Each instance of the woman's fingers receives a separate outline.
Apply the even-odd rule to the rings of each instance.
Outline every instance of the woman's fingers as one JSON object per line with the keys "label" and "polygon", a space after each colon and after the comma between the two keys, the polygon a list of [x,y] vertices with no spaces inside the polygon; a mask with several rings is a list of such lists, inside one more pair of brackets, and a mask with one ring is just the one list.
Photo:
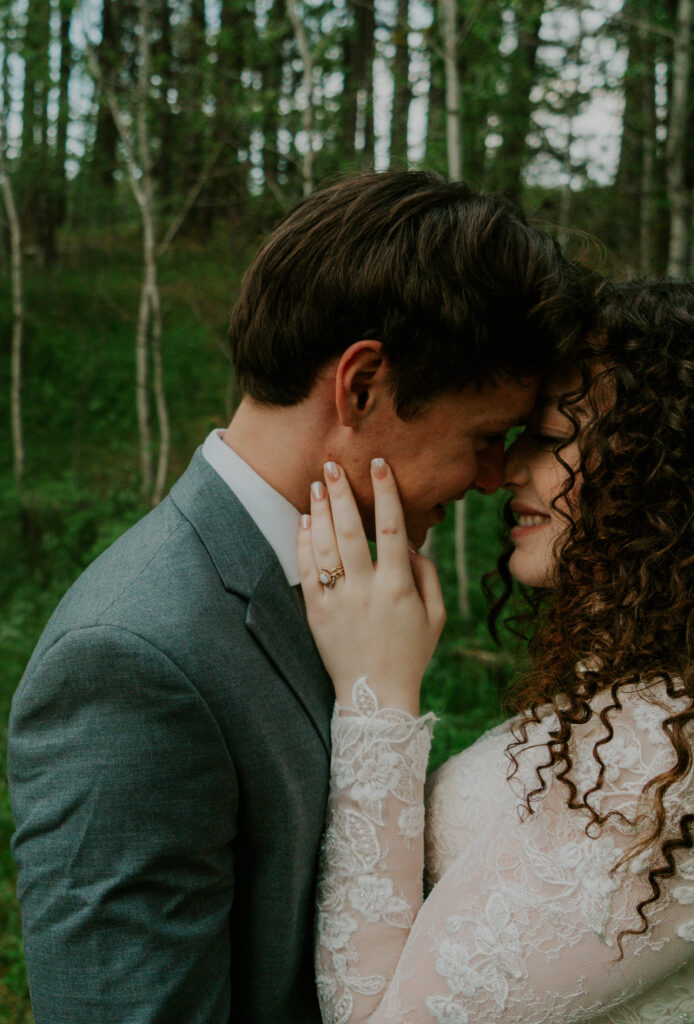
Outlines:
{"label": "woman's fingers", "polygon": [[371,473],[374,492],[374,507],[378,566],[380,570],[399,583],[412,582],[409,553],[409,545],[402,506],[392,472],[383,459],[373,459],[371,466]]}
{"label": "woman's fingers", "polygon": [[333,525],[329,499],[325,484],[321,481],[315,481],[311,486],[310,506],[311,510],[311,535],[313,547],[313,552],[318,572],[324,571],[330,572],[338,568],[341,564],[341,558]]}
{"label": "woman's fingers", "polygon": [[446,611],[441,586],[437,569],[434,563],[418,554],[411,554],[411,566],[415,584],[426,610],[428,621],[440,631],[443,627],[446,619]]}
{"label": "woman's fingers", "polygon": [[315,559],[312,540],[311,515],[301,515],[300,527],[297,545],[297,557],[303,595],[307,604],[317,597],[322,587],[318,579],[318,569]]}
{"label": "woman's fingers", "polygon": [[326,482],[316,481],[311,485],[311,517],[310,530],[316,578],[320,581],[321,574],[325,574],[327,580],[333,577],[337,586],[341,577],[333,574],[342,571],[351,578],[358,577],[367,571],[372,571],[371,557],[358,509],[344,471],[334,463],[328,462],[324,468]]}
{"label": "woman's fingers", "polygon": [[[403,513],[393,475],[382,459],[373,464],[372,476],[379,561],[374,569],[357,505],[343,469],[328,463],[324,470],[326,484],[313,484],[311,496],[311,516],[302,516],[298,547],[298,556],[307,614],[317,647],[333,683],[339,703],[349,705],[355,680],[366,675],[381,702],[417,714],[422,675],[436,643],[445,616],[435,566],[410,551]],[[329,573],[343,565],[344,577],[336,574],[334,590],[320,581],[321,569]]]}
{"label": "woman's fingers", "polygon": [[324,467],[325,480],[329,494],[329,510],[340,560],[347,574],[360,576],[373,571],[372,561],[360,514],[344,470],[333,462],[327,462]]}

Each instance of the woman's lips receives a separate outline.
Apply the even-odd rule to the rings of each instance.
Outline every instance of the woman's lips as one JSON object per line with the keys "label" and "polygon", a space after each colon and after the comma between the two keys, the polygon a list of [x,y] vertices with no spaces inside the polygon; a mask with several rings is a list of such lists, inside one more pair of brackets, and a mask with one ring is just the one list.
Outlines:
{"label": "woman's lips", "polygon": [[542,529],[551,523],[551,517],[533,510],[524,510],[514,509],[518,518],[516,525],[510,530],[510,535],[513,540],[529,535]]}

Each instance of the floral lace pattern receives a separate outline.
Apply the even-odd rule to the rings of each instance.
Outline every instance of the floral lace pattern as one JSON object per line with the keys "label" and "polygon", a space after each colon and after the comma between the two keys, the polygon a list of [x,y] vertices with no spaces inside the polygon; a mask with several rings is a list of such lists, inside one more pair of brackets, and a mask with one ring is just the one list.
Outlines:
{"label": "floral lace pattern", "polygon": [[[376,949],[381,936],[398,929],[405,941],[422,898],[423,835],[424,827],[423,790],[430,745],[433,715],[419,720],[405,712],[392,709],[379,710],[375,696],[363,677],[353,686],[353,709],[336,708],[332,724],[331,798],[318,887],[317,939],[318,961],[317,981],[323,1019],[334,1024],[343,1024],[368,1014],[369,998],[382,995],[397,958],[390,963],[376,954],[379,970],[365,975],[358,969],[364,954],[352,938],[357,929]],[[405,856],[391,864],[389,845],[382,840],[394,831]],[[357,714],[343,714],[351,709]]]}
{"label": "floral lace pattern", "polygon": [[[678,706],[658,684],[620,692],[621,710],[609,713],[614,736],[599,749],[606,768],[601,792],[588,798],[602,812],[621,811],[596,830],[587,811],[568,809],[566,788],[546,767],[550,712],[533,728],[519,758],[519,770],[509,785],[506,748],[511,738],[508,726],[497,727],[441,768],[427,783],[427,899],[422,900],[422,789],[432,721],[379,707],[363,679],[355,686],[354,709],[336,709],[330,806],[319,881],[317,971],[323,1018],[331,1024],[480,1024],[585,1024],[694,1024],[694,853],[678,851],[675,878],[662,882],[662,897],[648,914],[648,931],[623,938],[624,958],[619,961],[618,934],[641,925],[635,907],[651,894],[646,873],[660,862],[657,848],[621,863],[652,821],[652,810],[642,793],[645,782],[674,763],[674,754],[661,725]],[[600,769],[592,754],[595,742],[607,734],[597,715],[574,730],[571,777],[580,795],[590,792]],[[682,813],[694,813],[694,781],[691,773],[666,796],[667,832],[673,835]],[[533,814],[523,813],[525,792],[537,786],[539,770],[547,785],[533,803]],[[602,711],[609,695],[595,698],[593,710]]]}

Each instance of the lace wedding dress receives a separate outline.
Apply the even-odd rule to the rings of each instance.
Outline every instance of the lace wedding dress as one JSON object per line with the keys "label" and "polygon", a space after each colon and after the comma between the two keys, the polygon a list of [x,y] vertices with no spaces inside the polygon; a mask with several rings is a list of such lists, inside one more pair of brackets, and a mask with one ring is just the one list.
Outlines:
{"label": "lace wedding dress", "polygon": [[[548,760],[545,742],[557,719],[548,713],[532,731],[514,779],[507,781],[509,726],[495,728],[436,772],[427,785],[427,898],[423,899],[424,839],[424,781],[433,716],[416,719],[404,712],[379,708],[365,680],[355,684],[352,709],[335,708],[330,804],[319,879],[316,951],[318,989],[324,1021],[333,1024],[571,1024],[694,1024],[694,849],[676,851],[676,877],[661,882],[662,896],[648,911],[648,931],[624,937],[621,961],[616,936],[641,925],[635,907],[651,895],[646,871],[662,863],[657,850],[649,849],[623,864],[622,857],[648,830],[653,811],[642,791],[645,782],[674,765],[674,753],[660,725],[671,712],[685,706],[669,699],[663,686],[620,689],[621,710],[609,712],[614,736],[599,748],[606,769],[602,789],[589,798],[599,812],[621,811],[601,828],[586,828],[588,812],[567,809],[567,788],[545,769],[546,792],[532,801],[533,814],[523,813],[523,795],[537,786],[536,770]],[[596,784],[598,769],[592,746],[608,734],[597,716],[574,730],[571,776],[580,795]],[[665,801],[667,836],[674,836],[682,813],[694,814],[694,780],[691,770],[684,782],[670,790]],[[592,705],[598,712],[611,701],[603,694]]]}

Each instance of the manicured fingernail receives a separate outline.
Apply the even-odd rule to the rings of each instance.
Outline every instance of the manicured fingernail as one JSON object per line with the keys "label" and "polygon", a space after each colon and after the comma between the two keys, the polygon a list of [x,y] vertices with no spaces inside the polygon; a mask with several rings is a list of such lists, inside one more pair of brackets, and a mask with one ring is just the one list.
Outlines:
{"label": "manicured fingernail", "polygon": [[410,551],[414,554],[419,554],[419,550],[411,543],[410,542],[408,546]]}
{"label": "manicured fingernail", "polygon": [[311,516],[308,514],[302,514],[300,520],[300,526],[302,530],[306,530],[310,529],[311,525]]}
{"label": "manicured fingernail", "polygon": [[324,484],[320,481],[314,481],[311,486],[311,491],[312,495],[315,500],[321,500],[325,497],[326,493]]}
{"label": "manicured fingernail", "polygon": [[379,479],[384,479],[387,474],[387,469],[385,461],[383,458],[375,458],[371,461],[371,465],[374,476]]}
{"label": "manicured fingernail", "polygon": [[326,478],[335,483],[340,477],[340,470],[335,462],[330,461],[325,463],[324,467],[324,471]]}

